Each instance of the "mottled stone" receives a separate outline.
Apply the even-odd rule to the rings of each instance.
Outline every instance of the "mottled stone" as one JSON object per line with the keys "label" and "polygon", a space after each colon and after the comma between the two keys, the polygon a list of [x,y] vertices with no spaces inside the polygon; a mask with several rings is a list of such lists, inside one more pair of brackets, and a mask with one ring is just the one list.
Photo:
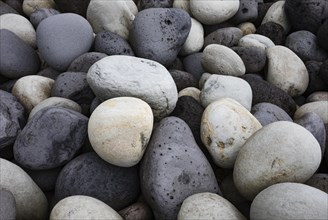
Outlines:
{"label": "mottled stone", "polygon": [[218,44],[229,47],[236,46],[241,38],[242,38],[243,34],[242,30],[238,28],[234,27],[225,27],[227,28],[222,28],[218,29],[213,32],[212,32],[205,37],[204,46],[205,47],[211,44]]}

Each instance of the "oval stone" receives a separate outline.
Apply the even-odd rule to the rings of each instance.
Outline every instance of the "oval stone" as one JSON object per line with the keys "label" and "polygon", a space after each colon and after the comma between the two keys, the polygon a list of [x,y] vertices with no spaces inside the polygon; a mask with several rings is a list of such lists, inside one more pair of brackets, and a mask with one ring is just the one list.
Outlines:
{"label": "oval stone", "polygon": [[242,37],[243,35],[243,31],[242,33],[241,29],[234,27],[227,27],[225,28],[220,28],[212,32],[205,37],[204,46],[205,47],[206,47],[211,44],[219,44],[224,46],[231,47],[237,45],[239,41]]}
{"label": "oval stone", "polygon": [[284,182],[304,182],[310,178],[317,170],[321,161],[321,149],[319,143],[309,131],[296,123],[284,121],[278,121],[270,124],[264,127],[251,136],[240,150],[235,163],[233,174],[234,183],[241,194],[248,200],[253,200],[258,193],[264,189],[274,184]]}
{"label": "oval stone", "polygon": [[192,54],[198,52],[202,49],[204,42],[204,32],[202,24],[200,22],[193,18],[191,18],[191,26],[190,31],[179,53],[182,56],[184,56]]}
{"label": "oval stone", "polygon": [[284,110],[277,106],[271,103],[261,102],[263,103],[258,103],[252,107],[251,112],[254,116],[261,124],[263,126],[264,126],[277,121],[293,121],[292,119]]}

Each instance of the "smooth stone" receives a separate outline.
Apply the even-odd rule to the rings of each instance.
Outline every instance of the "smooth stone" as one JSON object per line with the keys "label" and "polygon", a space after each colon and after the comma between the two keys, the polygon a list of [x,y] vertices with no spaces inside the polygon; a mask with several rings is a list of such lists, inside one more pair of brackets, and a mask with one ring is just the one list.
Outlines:
{"label": "smooth stone", "polygon": [[181,90],[178,94],[178,96],[179,98],[185,96],[191,97],[195,99],[196,101],[200,103],[200,95],[201,91],[197,88],[193,87],[188,87],[186,88]]}
{"label": "smooth stone", "polygon": [[61,72],[58,71],[50,67],[46,67],[48,68],[43,69],[37,73],[37,75],[46,77],[51,79],[56,80],[56,79]]}
{"label": "smooth stone", "polygon": [[319,75],[323,81],[327,84],[328,84],[328,58],[320,67]]}
{"label": "smooth stone", "polygon": [[317,33],[317,38],[319,46],[327,51],[328,51],[328,44],[326,38],[326,37],[328,34],[328,20],[322,24],[319,29]]}
{"label": "smooth stone", "polygon": [[253,96],[252,103],[252,105],[256,105],[258,103],[266,102],[274,104],[278,106],[288,113],[292,117],[296,110],[296,104],[294,100],[285,92],[279,88],[264,80],[260,78],[253,74],[247,74],[242,77],[242,78],[248,82],[251,87]]}
{"label": "smooth stone", "polygon": [[94,52],[88,52],[84,54],[83,54],[72,61],[72,62],[68,68],[67,72],[83,72],[87,73],[90,67],[96,62],[107,56],[108,55],[104,53]]}
{"label": "smooth stone", "polygon": [[192,15],[190,9],[190,1],[188,0],[173,0],[173,8],[177,8],[181,9],[185,11],[190,15]]}
{"label": "smooth stone", "polygon": [[7,81],[5,83],[1,83],[0,85],[0,89],[7,92],[11,93],[13,87],[17,80],[11,80]]}
{"label": "smooth stone", "polygon": [[230,48],[239,55],[242,60],[244,64],[246,69],[246,73],[253,73],[260,72],[264,69],[266,62],[266,55],[265,51],[257,47],[232,47],[234,48]]}
{"label": "smooth stone", "polygon": [[48,18],[43,20],[38,26],[37,31],[37,45],[42,58],[44,59],[49,66],[57,70],[61,71],[65,71],[69,66],[72,61],[84,53],[88,52],[93,42],[93,33],[92,28],[86,19],[76,14],[68,13],[60,14],[48,17]]}
{"label": "smooth stone", "polygon": [[323,192],[328,193],[328,174],[324,173],[317,173],[313,175],[309,180],[305,182],[305,184],[313,187],[323,191]]}
{"label": "smooth stone", "polygon": [[133,0],[115,1],[91,0],[88,6],[86,16],[87,19],[93,27],[93,31],[97,34],[98,32],[105,31],[110,31],[117,34],[123,38],[128,40],[131,25],[138,11],[137,7]]}
{"label": "smooth stone", "polygon": [[60,14],[60,12],[55,9],[51,8],[41,8],[37,10],[30,15],[30,21],[36,29],[41,22],[42,21],[47,18],[54,15]]}
{"label": "smooth stone", "polygon": [[29,115],[28,120],[29,122],[37,112],[48,107],[60,107],[70,109],[77,112],[81,113],[82,110],[80,105],[72,100],[60,97],[49,97],[38,104],[33,108]]}
{"label": "smooth stone", "polygon": [[153,115],[150,106],[145,102],[140,99],[129,97],[119,97],[117,98],[110,99],[100,104],[93,112],[89,120],[88,129],[88,136],[91,144],[96,153],[104,160],[114,165],[122,167],[130,167],[136,165],[141,159],[145,151],[151,135],[153,126]]}
{"label": "smooth stone", "polygon": [[225,220],[227,219],[244,220],[248,219],[242,215],[236,207],[223,197],[213,193],[203,192],[205,193],[197,193],[190,196],[184,200],[180,210],[177,218],[178,220],[201,219],[210,219]]}
{"label": "smooth stone", "polygon": [[0,15],[7,14],[19,14],[16,10],[4,2],[2,1],[0,1]]}
{"label": "smooth stone", "polygon": [[276,105],[275,105],[271,103],[267,103],[263,102],[264,103],[256,103],[258,104],[252,106],[251,112],[254,116],[261,124],[263,126],[264,126],[277,121],[288,121],[292,122],[293,120],[285,111]]}
{"label": "smooth stone", "polygon": [[169,69],[174,69],[182,71],[185,71],[182,60],[180,57],[176,57],[176,59],[166,68]]}
{"label": "smooth stone", "polygon": [[38,111],[34,116],[27,124],[17,138],[14,145],[14,156],[16,161],[23,167],[33,170],[45,170],[59,167],[65,164],[72,159],[78,152],[82,146],[87,136],[87,128],[88,118],[77,112],[66,108],[56,107],[50,107]]}
{"label": "smooth stone", "polygon": [[16,202],[13,194],[9,191],[5,189],[1,189],[0,192],[0,219],[7,220],[15,220],[16,218]]}
{"label": "smooth stone", "polygon": [[296,183],[280,183],[269,187],[262,191],[254,200],[251,206],[250,215],[251,220],[269,219],[267,220],[280,219],[288,219],[292,220],[305,219],[319,219],[323,220],[328,218],[327,205],[328,207],[327,193],[321,191],[313,187],[308,186],[304,184]]}
{"label": "smooth stone", "polygon": [[36,33],[34,28],[30,21],[24,17],[20,15],[14,14],[5,14],[0,16],[1,28],[2,29],[6,29],[12,32],[22,39],[25,42],[29,45],[34,48],[36,47]]}
{"label": "smooth stone", "polygon": [[246,22],[239,24],[237,27],[242,31],[243,35],[244,36],[250,34],[255,34],[256,30],[256,28],[254,24],[250,22]]}
{"label": "smooth stone", "polygon": [[324,123],[327,124],[328,122],[328,111],[327,107],[328,105],[328,101],[317,101],[313,102],[307,103],[299,107],[296,111],[294,115],[294,120],[296,120],[304,116],[306,113],[313,112],[320,116]]}
{"label": "smooth stone", "polygon": [[9,5],[11,7],[18,12],[18,14],[25,16],[24,12],[23,11],[22,4],[23,2],[19,0],[5,0],[5,3]]}
{"label": "smooth stone", "polygon": [[173,6],[173,0],[139,0],[138,3],[138,7],[140,11],[145,9],[152,8],[172,8]]}
{"label": "smooth stone", "polygon": [[285,1],[283,0],[279,1],[277,1],[272,4],[266,13],[262,21],[262,25],[266,23],[271,22],[278,24],[282,26],[285,32],[285,33],[289,33],[291,27],[288,19],[286,15],[285,8]]}
{"label": "smooth stone", "polygon": [[60,167],[56,168],[48,170],[32,170],[26,169],[24,168],[25,171],[33,180],[40,188],[43,192],[52,191],[55,189],[55,186],[57,178],[62,168],[63,167]]}
{"label": "smooth stone", "polygon": [[311,94],[307,97],[306,102],[324,101],[328,101],[328,91],[319,91],[315,92]]}
{"label": "smooth stone", "polygon": [[83,114],[88,115],[90,105],[95,96],[87,81],[87,73],[81,72],[64,72],[59,75],[56,79],[52,88],[51,93],[51,97],[61,97],[69,99],[76,102],[81,106]]}
{"label": "smooth stone", "polygon": [[127,168],[114,166],[101,159],[96,153],[92,152],[83,154],[75,158],[64,167],[57,179],[55,191],[55,200],[57,201],[73,195],[81,195],[90,196],[105,203],[117,211],[133,203],[137,198],[140,192],[139,183],[138,170],[136,166]]}
{"label": "smooth stone", "polygon": [[201,91],[201,95],[200,96],[203,107],[207,107],[211,103],[221,98],[231,98],[235,100],[245,107],[249,112],[252,105],[252,90],[249,84],[244,80],[240,78],[232,76],[228,76],[218,75],[212,74],[205,83]]}
{"label": "smooth stone", "polygon": [[126,40],[117,34],[114,33],[109,31],[104,31],[97,33],[94,43],[94,49],[96,52],[100,52],[109,55],[127,55],[134,56],[134,53],[130,45],[127,40]]}
{"label": "smooth stone", "polygon": [[285,0],[285,12],[290,23],[294,31],[303,30],[310,31],[315,34],[324,20],[328,17],[328,1],[316,0],[309,1],[307,0],[300,0],[296,1],[292,0]]}
{"label": "smooth stone", "polygon": [[154,61],[130,56],[116,55],[106,57],[92,65],[88,72],[87,77],[88,82],[94,93],[102,100],[123,96],[129,96],[139,98],[148,103],[152,109],[156,119],[165,117],[173,111],[177,101],[178,95],[175,83],[170,74],[165,67]]}
{"label": "smooth stone", "polygon": [[119,213],[123,218],[125,220],[141,220],[150,219],[154,219],[152,211],[148,205],[142,202],[137,202],[119,211]]}
{"label": "smooth stone", "polygon": [[54,0],[59,10],[64,13],[65,12],[70,12],[78,14],[84,17],[86,16],[87,9],[90,2],[90,0],[72,0],[68,1],[64,0]]}
{"label": "smooth stone", "polygon": [[265,36],[258,34],[251,34],[244,36],[239,40],[238,45],[238,46],[247,47],[258,47],[263,49],[261,50],[265,50],[268,48],[275,46],[275,45],[271,39]]}
{"label": "smooth stone", "polygon": [[[239,152],[234,166],[233,175],[234,182],[238,190],[244,197],[250,201],[254,199],[256,195],[266,188],[277,183],[284,182],[305,182],[315,173],[319,166],[321,161],[321,149],[319,144],[313,135],[307,130],[301,126],[295,123],[287,121],[278,121],[265,126],[250,137],[243,146]],[[277,144],[277,139],[280,142]],[[252,217],[252,209],[251,214]]]}
{"label": "smooth stone", "polygon": [[197,145],[190,129],[186,123],[180,119],[175,117],[167,117],[160,122],[153,132],[152,137],[142,161],[140,168],[140,183],[142,192],[146,200],[151,207],[154,213],[156,219],[176,219],[181,205],[184,199],[193,194],[203,192],[208,192],[219,193],[219,188],[214,173],[208,161]]}
{"label": "smooth stone", "polygon": [[191,26],[190,31],[179,53],[182,56],[186,56],[195,53],[199,52],[202,48],[204,44],[204,32],[202,24],[200,22],[193,18],[191,18]]}
{"label": "smooth stone", "polygon": [[305,91],[309,83],[309,75],[307,71],[306,67],[302,60],[292,51],[288,48],[283,46],[274,46],[266,50],[267,54],[268,64],[268,70],[266,80],[289,94],[290,96],[294,97],[302,95]]}
{"label": "smooth stone", "polygon": [[205,37],[204,43],[204,47],[206,47],[211,44],[218,44],[229,47],[236,46],[241,38],[243,37],[243,33],[241,29],[234,27],[227,27],[225,28],[221,28],[214,31],[209,34]]}
{"label": "smooth stone", "polygon": [[265,23],[260,25],[257,29],[255,33],[266,37],[270,39],[276,45],[284,45],[286,39],[286,35],[285,31],[281,25],[273,22],[267,22]]}
{"label": "smooth stone", "polygon": [[91,103],[90,106],[90,114],[94,113],[92,112],[103,102],[97,97],[95,97]]}
{"label": "smooth stone", "polygon": [[56,4],[55,4],[54,0],[23,0],[22,8],[24,12],[24,14],[28,16],[28,18],[32,14],[39,9],[46,8],[52,9],[56,8]]}
{"label": "smooth stone", "polygon": [[13,144],[15,141],[17,136],[21,131],[26,124],[25,113],[24,107],[20,104],[16,97],[10,93],[2,90],[0,90],[0,117],[1,121],[0,126],[0,149],[2,149]]}
{"label": "smooth stone", "polygon": [[171,69],[169,72],[174,80],[177,87],[177,90],[180,91],[188,87],[198,87],[198,81],[192,74],[188,73],[188,72]]}
{"label": "smooth stone", "polygon": [[79,195],[73,195],[75,196],[70,196],[58,202],[52,210],[50,214],[50,220],[65,219],[65,220],[88,219],[108,219],[123,220],[123,218],[113,209],[109,206],[103,202],[95,198],[89,196]]}
{"label": "smooth stone", "polygon": [[240,23],[248,21],[252,21],[256,19],[258,15],[258,0],[240,0],[240,3],[239,8],[235,15],[230,19],[230,21],[236,24],[240,24]]}
{"label": "smooth stone", "polygon": [[225,46],[217,44],[211,44],[206,47],[203,51],[201,61],[202,64],[204,69],[208,72],[214,74],[226,75],[231,76],[241,76],[245,74],[246,70],[245,66],[240,56],[231,49]]}
{"label": "smooth stone", "polygon": [[34,182],[28,174],[18,166],[11,162],[7,160],[0,158],[0,172],[1,176],[0,181],[0,188],[11,192],[15,198],[16,204],[16,219],[19,220],[28,219],[41,220],[46,219],[48,210],[48,203],[46,198],[44,194],[38,186]]}
{"label": "smooth stone", "polygon": [[202,116],[200,128],[201,138],[203,143],[207,148],[217,166],[228,169],[233,168],[237,155],[239,151],[250,136],[262,127],[259,121],[244,107],[239,103],[232,99],[228,98],[223,98],[216,101],[207,106]]}
{"label": "smooth stone", "polygon": [[0,29],[0,58],[1,62],[0,65],[0,69],[1,75],[6,77],[10,79],[16,79],[28,75],[32,75],[37,73],[40,67],[40,60],[37,54],[33,48],[12,32],[6,29]]}
{"label": "smooth stone", "polygon": [[211,75],[214,75],[206,72],[204,72],[201,76],[199,80],[199,87],[201,90],[204,86],[204,85]]}
{"label": "smooth stone", "polygon": [[285,44],[285,46],[292,50],[295,53],[305,62],[306,61],[324,61],[327,59],[328,55],[324,50],[319,47],[316,35],[308,31],[302,30],[300,31],[294,32],[287,36]]}
{"label": "smooth stone", "polygon": [[50,97],[52,87],[55,81],[51,79],[46,77],[34,75],[32,76],[26,76],[19,79],[15,84],[12,90],[12,93],[19,101],[24,107],[27,113],[31,113],[29,112],[38,104],[49,97]]}
{"label": "smooth stone", "polygon": [[307,95],[317,91],[328,91],[328,84],[326,84],[323,80],[320,75],[320,68],[322,64],[322,62],[314,61],[309,61],[305,62],[305,65],[309,74],[309,83],[307,88],[304,94]]}
{"label": "smooth stone", "polygon": [[156,61],[165,66],[169,66],[174,61],[187,38],[191,28],[191,19],[188,13],[180,9],[170,8],[171,9],[163,8],[150,8],[142,11],[137,14],[130,28],[130,34],[129,41],[136,55],[140,57]]}
{"label": "smooth stone", "polygon": [[209,25],[218,24],[228,20],[236,14],[238,10],[240,5],[240,1],[238,0],[220,1],[216,0],[212,1],[194,0],[190,0],[190,10],[193,16],[194,17],[203,24]]}
{"label": "smooth stone", "polygon": [[183,65],[185,70],[193,75],[199,80],[201,76],[205,71],[201,64],[201,58],[202,54],[200,51],[199,53],[195,53],[187,56],[183,59]]}

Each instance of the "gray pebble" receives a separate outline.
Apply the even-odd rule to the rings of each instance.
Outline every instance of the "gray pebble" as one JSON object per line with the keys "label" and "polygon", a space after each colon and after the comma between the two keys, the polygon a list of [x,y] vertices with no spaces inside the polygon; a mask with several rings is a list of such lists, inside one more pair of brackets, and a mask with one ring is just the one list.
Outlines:
{"label": "gray pebble", "polygon": [[42,8],[37,10],[30,15],[30,21],[36,29],[37,27],[41,21],[51,16],[55,15],[60,14],[60,12],[52,8]]}
{"label": "gray pebble", "polygon": [[266,55],[265,51],[260,48],[256,47],[233,47],[232,49],[240,56],[244,63],[246,68],[246,73],[256,73],[261,71],[264,69],[266,62]]}
{"label": "gray pebble", "polygon": [[4,2],[2,1],[0,1],[0,15],[11,13],[15,14],[19,14],[16,10]]}
{"label": "gray pebble", "polygon": [[201,63],[201,59],[202,53],[200,52],[198,53],[196,53],[189,55],[183,59],[183,65],[185,70],[193,75],[199,80],[201,77],[201,76],[205,71]]}
{"label": "gray pebble", "polygon": [[210,44],[220,44],[229,47],[236,46],[241,38],[243,37],[243,33],[242,32],[239,28],[233,27],[228,27],[224,28],[218,29],[206,36],[204,42],[204,48]]}
{"label": "gray pebble", "polygon": [[83,54],[75,59],[69,66],[67,71],[72,72],[82,72],[87,73],[89,69],[94,63],[107,56],[105,53],[95,52],[89,52],[84,54]]}
{"label": "gray pebble", "polygon": [[172,8],[173,6],[173,1],[175,0],[139,0],[138,3],[138,7],[140,11],[149,8]]}
{"label": "gray pebble", "polygon": [[187,72],[173,69],[169,70],[169,71],[173,79],[174,80],[177,87],[177,90],[180,91],[185,88],[190,87],[198,87],[198,80],[191,74]]}
{"label": "gray pebble", "polygon": [[230,20],[232,22],[236,24],[240,24],[240,23],[248,21],[252,21],[256,19],[258,15],[258,0],[240,0],[240,4],[239,8],[237,12]]}

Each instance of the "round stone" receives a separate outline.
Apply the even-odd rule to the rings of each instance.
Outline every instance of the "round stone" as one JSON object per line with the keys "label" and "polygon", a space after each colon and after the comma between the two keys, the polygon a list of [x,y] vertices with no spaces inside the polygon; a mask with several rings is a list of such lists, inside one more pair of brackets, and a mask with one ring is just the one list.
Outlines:
{"label": "round stone", "polygon": [[200,93],[201,93],[199,89],[194,87],[188,87],[186,88],[181,90],[178,94],[178,96],[179,98],[185,96],[189,96],[193,98],[200,103]]}
{"label": "round stone", "polygon": [[92,28],[86,19],[76,14],[68,13],[60,14],[48,17],[48,18],[43,20],[39,25],[37,29],[37,45],[40,53],[42,57],[49,66],[57,70],[61,71],[65,71],[73,60],[84,53],[88,52],[93,42],[93,33]]}
{"label": "round stone", "polygon": [[268,48],[275,46],[275,45],[271,39],[265,36],[258,34],[251,34],[244,36],[239,40],[238,45],[238,46],[247,47],[258,47],[263,49],[261,50],[265,50]]}
{"label": "round stone", "polygon": [[246,69],[246,73],[254,73],[262,71],[264,69],[266,62],[266,55],[265,51],[260,48],[256,47],[234,47],[230,49],[232,49],[240,56],[244,64]]}
{"label": "round stone", "polygon": [[52,9],[56,7],[54,0],[23,0],[22,3],[22,8],[25,14],[25,15],[29,16],[39,9],[43,9],[41,8],[48,9]]}
{"label": "round stone", "polygon": [[204,32],[202,24],[200,22],[193,18],[191,18],[191,26],[190,31],[179,53],[182,56],[184,56],[192,54],[200,51],[202,48],[204,44]]}
{"label": "round stone", "polygon": [[256,30],[256,28],[254,24],[250,22],[246,22],[239,24],[237,27],[242,31],[243,35],[244,36],[250,34],[255,34]]}
{"label": "round stone", "polygon": [[93,112],[89,120],[88,129],[88,134],[91,145],[97,154],[106,161],[114,165],[124,167],[130,167],[136,165],[141,160],[150,138],[153,126],[153,116],[152,111],[148,104],[140,99],[129,97],[120,97],[107,100],[98,106]]}
{"label": "round stone", "polygon": [[269,23],[267,22],[272,22],[278,24],[282,26],[285,32],[285,33],[289,33],[290,29],[290,24],[288,19],[286,15],[285,8],[285,1],[280,0],[273,3],[266,13],[262,21],[262,24]]}
{"label": "round stone", "polygon": [[50,220],[63,219],[67,220],[86,219],[108,219],[123,220],[123,218],[112,208],[101,201],[92,197],[80,195],[76,195],[65,198],[58,202],[52,210],[50,214]]}
{"label": "round stone", "polygon": [[277,121],[293,121],[292,119],[284,110],[277,106],[271,103],[267,103],[263,102],[264,103],[258,103],[252,106],[251,112],[254,116],[261,124],[263,126],[264,126]]}
{"label": "round stone", "polygon": [[324,123],[327,124],[328,122],[328,116],[327,111],[328,101],[316,101],[314,102],[306,103],[298,108],[294,115],[294,119],[296,120],[300,118],[307,113],[312,112],[313,112],[320,116]]}
{"label": "round stone", "polygon": [[327,193],[324,192],[313,187],[308,186],[304,184],[296,183],[279,183],[281,184],[276,184],[267,188],[258,194],[251,205],[250,218],[256,220],[266,219],[270,220],[277,219],[288,219],[292,220],[307,219],[328,219],[327,205],[328,207]]}
{"label": "round stone", "polygon": [[236,207],[227,200],[221,196],[217,195],[218,194],[203,192],[205,193],[197,193],[185,199],[183,202],[177,218],[178,220],[201,219],[212,219],[223,220],[228,219],[243,220],[247,219],[240,213]]}
{"label": "round stone", "polygon": [[201,61],[202,65],[207,72],[214,74],[216,74],[234,76],[241,76],[245,74],[246,70],[245,66],[240,56],[231,49],[225,46],[217,44],[211,44],[206,47],[203,51]]}
{"label": "round stone", "polygon": [[311,94],[307,97],[306,102],[324,101],[328,101],[328,90],[327,92],[325,91],[317,91],[319,92],[315,92]]}
{"label": "round stone", "polygon": [[284,182],[304,182],[310,178],[317,170],[321,161],[321,149],[319,143],[309,131],[296,123],[284,121],[280,121],[269,124],[258,131],[249,138],[239,152],[234,166],[233,175],[234,182],[239,192],[248,200],[253,200],[257,194],[266,188],[274,184]]}
{"label": "round stone", "polygon": [[203,143],[207,148],[217,166],[224,168],[233,168],[238,152],[249,137],[262,127],[258,120],[244,107],[233,99],[228,98],[224,98],[214,102],[207,106],[202,116],[201,125],[201,138]]}

